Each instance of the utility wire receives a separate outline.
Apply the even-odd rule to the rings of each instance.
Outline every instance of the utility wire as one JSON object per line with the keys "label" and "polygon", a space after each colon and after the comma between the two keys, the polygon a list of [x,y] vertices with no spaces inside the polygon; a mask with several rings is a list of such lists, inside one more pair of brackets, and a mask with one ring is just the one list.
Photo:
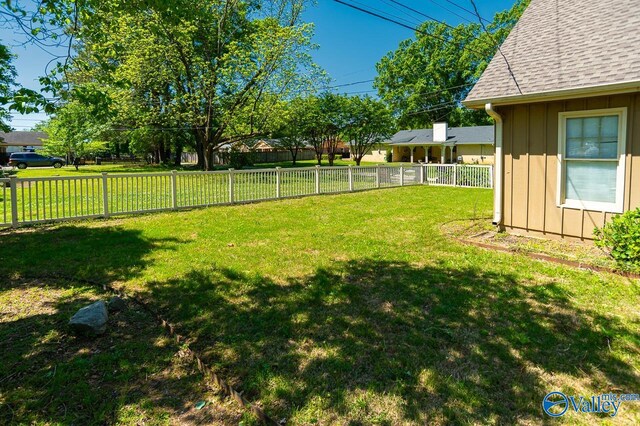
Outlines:
{"label": "utility wire", "polygon": [[407,29],[427,35],[445,41],[445,40],[437,36],[429,34],[410,25],[408,25],[385,16],[346,2],[341,0],[333,0],[333,1],[354,9],[364,13],[395,24],[403,27]]}
{"label": "utility wire", "polygon": [[445,22],[439,20],[418,10],[404,4],[398,1],[394,0],[388,0],[391,2],[400,6],[417,14],[430,20],[438,22],[446,26],[451,29],[452,29],[456,28],[450,25]]}
{"label": "utility wire", "polygon": [[424,109],[406,112],[402,115],[413,115],[440,110],[447,108],[450,108],[454,106],[459,104],[459,101],[452,101],[443,103],[439,104],[436,104]]}
{"label": "utility wire", "polygon": [[327,89],[331,89],[343,87],[351,86],[360,84],[369,83],[374,81],[374,79],[368,79],[370,80],[365,80],[348,83],[337,85],[324,88]]}
{"label": "utility wire", "polygon": [[500,48],[492,34],[488,31],[478,10],[474,1],[475,0],[470,0],[476,15],[477,16],[482,27],[485,32],[491,39],[496,45],[499,52],[503,58],[506,64],[508,71],[514,82],[520,95],[522,91],[518,82],[513,72],[509,62],[507,58]]}
{"label": "utility wire", "polygon": [[[444,44],[449,42],[444,38],[427,32],[418,28],[403,23],[386,16],[380,14],[372,11],[347,2],[342,0],[333,0],[333,1],[341,4],[364,13],[395,24],[423,35],[429,37],[442,41]],[[468,44],[462,49],[467,49],[471,51],[484,56],[487,53],[470,48]],[[441,21],[436,21],[438,22],[443,24]]]}
{"label": "utility wire", "polygon": [[[389,13],[380,9],[375,8],[368,5],[360,2],[356,0],[351,0],[351,2],[362,7],[362,8],[367,7],[371,10],[380,14],[385,14],[391,17],[405,22],[410,25],[411,25],[415,24],[413,22],[404,18]],[[413,17],[412,17],[414,22],[415,22],[415,18]]]}
{"label": "utility wire", "polygon": [[393,0],[379,0],[386,4],[399,11],[403,14],[410,17],[414,21],[418,23],[419,26],[422,22],[422,20],[409,13],[405,10],[403,9],[409,9],[409,8]]}
{"label": "utility wire", "polygon": [[[470,14],[475,17],[478,14],[466,8],[451,0],[444,0],[448,3],[458,8],[459,9],[464,11]],[[480,18],[481,20],[486,22],[487,23],[491,23],[491,21],[489,21],[481,17]],[[474,8],[475,10],[475,6],[474,4]]]}
{"label": "utility wire", "polygon": [[441,4],[433,0],[427,0],[429,1],[433,4],[454,15],[458,17],[464,21],[470,23],[472,23],[472,21],[464,16],[461,15]]}

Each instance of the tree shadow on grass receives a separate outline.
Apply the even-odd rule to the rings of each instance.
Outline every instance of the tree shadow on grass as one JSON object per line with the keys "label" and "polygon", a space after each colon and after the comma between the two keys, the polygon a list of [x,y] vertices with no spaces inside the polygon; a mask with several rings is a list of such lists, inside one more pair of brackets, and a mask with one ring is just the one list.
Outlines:
{"label": "tree shadow on grass", "polygon": [[132,279],[149,266],[148,255],[155,250],[173,250],[175,245],[180,243],[179,239],[169,238],[156,239],[144,237],[141,230],[133,230],[116,227],[94,227],[67,225],[61,227],[41,228],[10,233],[0,236],[0,275],[7,278],[0,286],[0,291],[11,286],[11,281],[21,278],[63,277],[83,279],[98,283],[110,283],[115,281]]}
{"label": "tree shadow on grass", "polygon": [[[474,269],[453,270],[443,266],[416,267],[406,264],[365,259],[337,264],[330,270],[322,269],[308,277],[279,284],[259,275],[251,276],[226,269],[196,270],[181,279],[151,284],[147,295],[193,338],[193,346],[250,397],[261,401],[271,415],[292,418],[297,423],[349,422],[353,424],[446,423],[510,423],[542,420],[541,401],[545,394],[556,389],[547,379],[553,375],[565,375],[564,382],[554,382],[571,389],[591,389],[595,392],[632,392],[640,383],[634,368],[609,350],[613,337],[622,346],[640,341],[640,336],[614,317],[603,317],[587,309],[574,306],[566,289],[552,280],[537,283],[519,282],[517,277]],[[625,347],[626,353],[637,353],[638,347]]]}
{"label": "tree shadow on grass", "polygon": [[153,320],[149,314],[131,302],[124,312],[110,314],[106,335],[95,338],[75,337],[68,327],[69,318],[80,308],[95,301],[108,299],[111,295],[100,288],[81,280],[108,284],[114,281],[134,278],[149,265],[146,256],[153,250],[170,249],[179,242],[175,240],[148,240],[140,232],[111,227],[92,228],[65,226],[60,228],[29,231],[3,235],[0,253],[0,273],[4,278],[0,287],[0,424],[56,423],[61,424],[100,424],[153,422],[164,421],[199,424],[203,422],[236,423],[241,417],[240,410],[233,408],[195,410],[194,405],[199,399],[218,398],[207,390],[193,363]]}

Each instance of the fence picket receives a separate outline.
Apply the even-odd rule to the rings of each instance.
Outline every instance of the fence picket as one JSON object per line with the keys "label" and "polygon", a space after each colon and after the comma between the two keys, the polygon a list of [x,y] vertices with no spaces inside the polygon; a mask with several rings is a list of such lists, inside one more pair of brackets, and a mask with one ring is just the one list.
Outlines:
{"label": "fence picket", "polygon": [[107,217],[117,214],[128,214],[233,203],[240,203],[282,198],[355,191],[422,184],[431,185],[488,188],[493,186],[493,166],[469,165],[423,164],[396,167],[380,165],[373,167],[359,166],[248,170],[235,170],[207,172],[180,172],[141,174],[103,174],[95,176],[81,176],[21,178],[13,176],[9,178],[0,178],[0,183],[3,187],[2,210],[0,227],[15,227],[24,224],[76,218]]}

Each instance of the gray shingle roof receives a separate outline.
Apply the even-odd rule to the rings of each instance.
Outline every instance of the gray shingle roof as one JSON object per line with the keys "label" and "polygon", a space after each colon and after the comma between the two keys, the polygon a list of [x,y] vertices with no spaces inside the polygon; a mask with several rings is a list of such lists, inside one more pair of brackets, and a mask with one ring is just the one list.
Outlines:
{"label": "gray shingle roof", "polygon": [[[501,47],[517,80],[523,95],[529,95],[623,83],[640,83],[640,12],[638,0],[531,0],[530,4]],[[520,95],[514,82],[508,71],[504,58],[498,52],[464,102],[471,106],[477,106],[483,101],[497,100],[501,98]]]}
{"label": "gray shingle roof", "polygon": [[47,139],[48,135],[43,132],[19,131],[13,131],[8,133],[0,132],[0,144],[3,144],[13,146],[42,146],[42,139]]}
{"label": "gray shingle roof", "polygon": [[[448,129],[448,134],[447,143],[453,143],[457,145],[472,144],[494,144],[494,126],[477,126],[475,127],[453,127]],[[428,144],[433,144],[433,129],[415,129],[413,130],[403,130],[396,133],[390,140],[384,143],[392,145],[405,145]]]}

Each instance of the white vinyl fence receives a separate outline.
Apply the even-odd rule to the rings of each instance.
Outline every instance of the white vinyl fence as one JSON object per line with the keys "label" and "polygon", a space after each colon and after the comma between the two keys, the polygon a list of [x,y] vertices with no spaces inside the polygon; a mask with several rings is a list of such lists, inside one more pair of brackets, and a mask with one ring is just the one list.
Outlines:
{"label": "white vinyl fence", "polygon": [[321,194],[337,193],[422,184],[486,188],[492,188],[492,166],[427,165],[355,167],[329,167],[246,170],[232,170],[209,172],[180,172],[140,174],[108,174],[84,176],[18,178],[14,176],[0,179],[0,227],[17,227],[21,225],[72,219],[97,217],[239,203]]}

